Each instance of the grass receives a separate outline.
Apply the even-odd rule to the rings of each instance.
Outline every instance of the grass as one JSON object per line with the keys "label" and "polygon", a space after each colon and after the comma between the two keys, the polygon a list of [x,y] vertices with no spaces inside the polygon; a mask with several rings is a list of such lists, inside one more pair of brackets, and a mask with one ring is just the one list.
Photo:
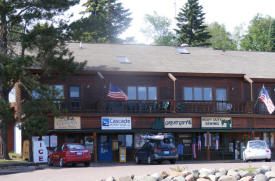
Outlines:
{"label": "grass", "polygon": [[0,159],[0,165],[5,164],[16,164],[29,163],[26,161],[22,160],[21,155],[14,153],[9,153],[9,155],[11,159],[12,160],[8,160]]}
{"label": "grass", "polygon": [[257,167],[252,167],[250,164],[249,167],[240,169],[246,171],[250,172],[254,172],[257,168],[258,169]]}
{"label": "grass", "polygon": [[169,169],[176,172],[181,172],[187,169],[188,168],[182,167],[176,166],[178,167],[173,167]]}

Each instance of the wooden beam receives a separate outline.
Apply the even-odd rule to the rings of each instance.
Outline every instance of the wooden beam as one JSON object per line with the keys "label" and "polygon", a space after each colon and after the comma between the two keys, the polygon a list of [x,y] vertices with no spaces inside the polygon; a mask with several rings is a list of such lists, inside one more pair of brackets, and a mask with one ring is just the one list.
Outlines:
{"label": "wooden beam", "polygon": [[244,79],[250,84],[250,100],[253,101],[253,80],[251,79],[249,79],[251,78],[246,75],[244,75]]}
{"label": "wooden beam", "polygon": [[244,79],[251,84],[253,83],[253,80],[251,78],[246,75],[244,75]]}
{"label": "wooden beam", "polygon": [[168,77],[173,81],[175,82],[177,79],[170,73],[168,73]]}

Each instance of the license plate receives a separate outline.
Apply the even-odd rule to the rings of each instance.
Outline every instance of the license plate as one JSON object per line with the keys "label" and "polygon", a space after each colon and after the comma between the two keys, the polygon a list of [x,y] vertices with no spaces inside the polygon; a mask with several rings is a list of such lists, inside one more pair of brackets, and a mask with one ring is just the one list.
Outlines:
{"label": "license plate", "polygon": [[77,155],[82,155],[82,152],[77,152]]}
{"label": "license plate", "polygon": [[169,154],[169,151],[164,151],[165,156],[166,155]]}

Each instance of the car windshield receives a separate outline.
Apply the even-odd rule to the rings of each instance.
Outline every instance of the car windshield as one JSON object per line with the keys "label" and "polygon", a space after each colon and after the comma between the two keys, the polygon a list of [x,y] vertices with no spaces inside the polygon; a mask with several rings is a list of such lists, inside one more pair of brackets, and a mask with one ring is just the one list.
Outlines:
{"label": "car windshield", "polygon": [[251,141],[253,142],[249,142],[249,146],[250,148],[259,149],[266,149],[266,145],[265,142],[261,141]]}
{"label": "car windshield", "polygon": [[167,139],[163,139],[165,140],[156,140],[152,141],[154,140],[150,141],[153,143],[153,147],[155,148],[162,149],[167,149],[167,148],[169,149],[173,148],[171,149],[175,148],[175,146],[172,141],[173,140]]}
{"label": "car windshield", "polygon": [[68,144],[67,147],[68,150],[81,149],[85,149],[83,145],[77,144]]}

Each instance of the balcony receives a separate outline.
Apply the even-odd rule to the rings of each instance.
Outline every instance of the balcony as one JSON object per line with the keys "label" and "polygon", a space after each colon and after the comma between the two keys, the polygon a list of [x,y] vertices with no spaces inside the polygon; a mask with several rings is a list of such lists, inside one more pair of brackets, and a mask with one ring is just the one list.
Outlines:
{"label": "balcony", "polygon": [[126,113],[137,114],[160,113],[174,113],[172,112],[181,113],[188,113],[211,114],[269,114],[263,105],[258,103],[254,106],[254,102],[247,101],[247,102],[214,101],[178,101],[174,102],[173,100],[149,100],[151,101],[146,100],[142,101],[138,100],[127,100],[129,101],[111,100],[99,101],[93,104],[85,105],[81,104],[80,100],[76,101],[68,101],[68,111],[72,113]]}

